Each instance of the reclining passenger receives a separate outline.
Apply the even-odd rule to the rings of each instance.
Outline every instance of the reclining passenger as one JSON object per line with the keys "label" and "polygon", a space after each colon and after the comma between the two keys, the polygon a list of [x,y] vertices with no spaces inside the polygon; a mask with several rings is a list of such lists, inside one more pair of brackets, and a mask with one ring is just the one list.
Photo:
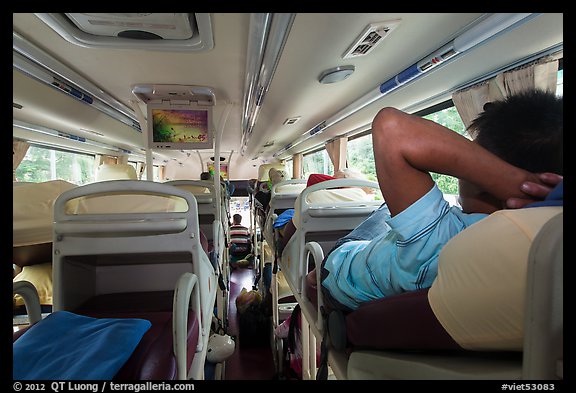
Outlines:
{"label": "reclining passenger", "polygon": [[263,228],[265,225],[266,217],[268,213],[272,186],[277,184],[285,180],[291,179],[285,171],[274,168],[270,168],[269,173],[268,171],[269,180],[264,182],[259,182],[256,186],[258,190],[254,195],[255,203],[255,210],[259,224]]}
{"label": "reclining passenger", "polygon": [[[552,93],[537,91],[529,91],[484,106],[484,112],[469,126],[469,132],[476,138],[472,141],[434,122],[390,108],[384,108],[374,118],[372,130],[375,162],[379,184],[386,202],[345,238],[341,239],[322,262],[321,277],[325,307],[347,312],[370,300],[430,287],[437,275],[438,254],[447,241],[469,226],[506,206],[504,202],[512,198],[510,207],[522,207],[528,199],[541,195],[543,190],[561,180],[556,174],[563,175],[563,100]],[[428,172],[448,174],[460,178],[460,201],[462,209],[449,205]],[[317,273],[314,269],[307,278],[310,285],[315,286]],[[539,176],[543,171],[552,173]]]}

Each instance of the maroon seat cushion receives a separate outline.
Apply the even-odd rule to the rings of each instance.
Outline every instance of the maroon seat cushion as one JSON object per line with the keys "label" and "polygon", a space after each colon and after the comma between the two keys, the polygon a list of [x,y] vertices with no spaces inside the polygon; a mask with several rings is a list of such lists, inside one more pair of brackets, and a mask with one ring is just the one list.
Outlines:
{"label": "maroon seat cushion", "polygon": [[428,302],[428,289],[409,292],[376,300],[363,304],[357,309],[346,316],[346,326],[347,338],[350,345],[356,348],[385,349],[443,350],[463,350],[444,329],[435,316]]}
{"label": "maroon seat cushion", "polygon": [[[427,295],[429,288],[409,292],[364,303],[356,310],[346,315],[346,330],[348,346],[355,349],[372,349],[376,350],[391,349],[426,350],[463,350],[444,329],[435,316],[429,304]],[[317,306],[317,295],[316,288],[306,281],[306,292],[310,301]]]}
{"label": "maroon seat cushion", "polygon": [[[79,314],[99,318],[141,318],[150,321],[152,326],[144,335],[130,358],[120,370],[114,379],[119,380],[173,380],[177,378],[177,369],[176,360],[173,350],[172,327],[172,291],[113,294],[98,296],[85,303],[81,307],[74,311]],[[190,310],[188,317],[187,358],[187,370],[191,367],[199,337],[199,321],[196,314]]]}

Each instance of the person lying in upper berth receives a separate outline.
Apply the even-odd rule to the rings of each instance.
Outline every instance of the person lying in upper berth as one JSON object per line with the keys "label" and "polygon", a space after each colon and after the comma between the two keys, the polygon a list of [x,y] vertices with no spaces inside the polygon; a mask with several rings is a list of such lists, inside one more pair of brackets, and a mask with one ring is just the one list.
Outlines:
{"label": "person lying in upper berth", "polygon": [[[372,132],[376,170],[379,184],[386,203],[348,235],[340,240],[321,263],[321,282],[325,305],[329,308],[350,312],[364,302],[409,291],[430,287],[436,277],[439,251],[451,238],[491,213],[506,207],[506,201],[511,200],[509,207],[523,207],[527,201],[556,185],[560,196],[555,202],[562,203],[563,147],[563,100],[552,93],[535,90],[513,95],[502,101],[485,104],[484,110],[467,130],[476,139],[470,140],[434,122],[391,108],[381,109],[372,123]],[[428,172],[447,174],[459,178],[461,208],[449,205]],[[308,274],[309,284],[315,286],[317,273],[315,269]]]}

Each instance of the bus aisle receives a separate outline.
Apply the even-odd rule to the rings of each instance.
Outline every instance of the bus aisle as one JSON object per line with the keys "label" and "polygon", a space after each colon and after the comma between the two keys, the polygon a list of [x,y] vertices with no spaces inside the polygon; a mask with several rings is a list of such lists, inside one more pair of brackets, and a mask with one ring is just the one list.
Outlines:
{"label": "bus aisle", "polygon": [[[228,333],[232,336],[236,336],[236,349],[233,355],[226,360],[225,369],[225,380],[269,380],[274,379],[276,372],[274,366],[273,356],[270,345],[252,345],[251,343],[241,342],[242,338],[239,334],[240,330],[239,317],[236,306],[236,299],[243,289],[251,290],[254,283],[254,271],[250,268],[237,268],[231,271],[230,282],[230,297],[228,313]],[[265,342],[270,342],[267,336]]]}

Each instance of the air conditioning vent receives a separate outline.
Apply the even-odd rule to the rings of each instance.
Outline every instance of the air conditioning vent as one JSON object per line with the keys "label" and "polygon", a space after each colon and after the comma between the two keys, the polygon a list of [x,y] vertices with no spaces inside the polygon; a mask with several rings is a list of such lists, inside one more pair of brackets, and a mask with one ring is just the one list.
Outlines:
{"label": "air conditioning vent", "polygon": [[76,45],[87,47],[103,47],[127,49],[135,49],[177,51],[205,51],[213,48],[213,36],[210,13],[194,13],[38,13],[37,16],[63,38]]}
{"label": "air conditioning vent", "polygon": [[300,120],[302,118],[299,116],[297,117],[288,118],[284,121],[283,125],[290,125],[294,124]]}
{"label": "air conditioning vent", "polygon": [[400,21],[399,19],[397,20],[387,21],[368,25],[367,27],[343,55],[343,59],[351,58],[366,55],[370,52],[399,25]]}

